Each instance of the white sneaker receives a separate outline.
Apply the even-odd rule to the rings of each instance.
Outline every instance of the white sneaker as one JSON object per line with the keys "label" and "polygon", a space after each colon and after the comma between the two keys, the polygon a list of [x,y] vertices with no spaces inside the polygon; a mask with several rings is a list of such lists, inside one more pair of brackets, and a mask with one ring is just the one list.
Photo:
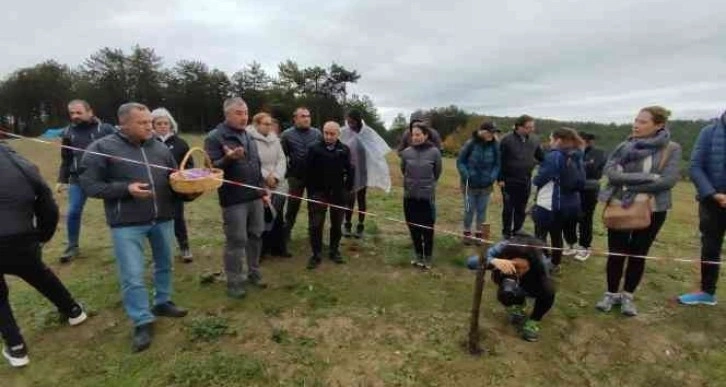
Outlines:
{"label": "white sneaker", "polygon": [[67,320],[70,326],[77,326],[81,324],[86,321],[88,317],[81,305],[77,305],[73,309]]}
{"label": "white sneaker", "polygon": [[587,260],[591,256],[592,252],[593,251],[589,248],[582,248],[575,254],[574,259],[579,260],[577,261],[583,262]]}
{"label": "white sneaker", "polygon": [[2,351],[3,356],[5,357],[11,366],[17,368],[27,366],[30,362],[25,345],[23,344],[10,348],[4,347]]}
{"label": "white sneaker", "polygon": [[563,249],[562,255],[565,256],[572,256],[576,254],[577,253],[577,249],[576,248],[574,245],[569,245],[569,246]]}

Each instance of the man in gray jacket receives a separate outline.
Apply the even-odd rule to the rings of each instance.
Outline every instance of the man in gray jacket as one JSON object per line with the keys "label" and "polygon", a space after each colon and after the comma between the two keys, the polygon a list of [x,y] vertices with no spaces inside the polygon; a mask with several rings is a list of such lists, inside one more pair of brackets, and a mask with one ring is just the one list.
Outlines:
{"label": "man in gray jacket", "polygon": [[[146,106],[131,102],[118,107],[118,117],[121,127],[120,131],[92,143],[82,161],[80,180],[83,189],[89,197],[103,198],[107,222],[111,230],[125,310],[134,324],[132,350],[139,353],[151,345],[152,325],[156,316],[173,317],[178,318],[186,315],[187,311],[178,307],[171,301],[174,200],[176,196],[169,185],[169,173],[178,167],[173,155],[163,143],[154,140],[150,112]],[[144,272],[145,260],[143,249],[147,238],[151,247],[154,265],[154,308],[149,308],[148,292],[144,284]],[[189,201],[194,197],[181,197]]]}
{"label": "man in gray jacket", "polygon": [[[227,294],[233,298],[242,298],[247,294],[244,287],[246,283],[262,288],[266,286],[262,281],[259,265],[264,227],[264,203],[269,204],[269,196],[264,188],[264,180],[261,170],[261,162],[255,140],[246,130],[248,118],[248,107],[243,99],[237,97],[226,100],[223,105],[225,120],[207,135],[204,147],[215,167],[224,169],[225,179],[241,183],[255,188],[225,183],[219,188],[218,193],[223,218],[225,238],[224,265],[227,282]],[[242,269],[246,257],[247,273]]]}
{"label": "man in gray jacket", "polygon": [[[311,127],[311,118],[310,111],[304,107],[298,107],[293,115],[294,125],[283,132],[281,136],[281,144],[288,159],[287,173],[286,176],[288,180],[289,194],[296,197],[302,197],[305,191],[306,166],[308,149],[313,145],[318,143],[324,139],[319,129]],[[286,238],[289,240],[300,206],[300,200],[293,197],[289,197],[285,217],[285,224]]]}

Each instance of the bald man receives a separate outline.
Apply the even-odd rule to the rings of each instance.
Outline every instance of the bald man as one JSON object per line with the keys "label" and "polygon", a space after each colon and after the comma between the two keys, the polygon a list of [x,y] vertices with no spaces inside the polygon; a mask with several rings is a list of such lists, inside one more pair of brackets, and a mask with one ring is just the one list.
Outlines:
{"label": "bald man", "polygon": [[[337,122],[326,122],[323,128],[323,140],[311,145],[307,152],[305,182],[305,186],[311,199],[344,207],[348,197],[352,191],[354,177],[350,151],[347,146],[339,141],[341,128]],[[309,203],[308,207],[309,215],[309,231],[311,246],[313,253],[309,260],[307,268],[313,270],[321,263],[323,231],[328,206],[324,204],[317,204]],[[344,262],[339,250],[339,246],[342,234],[342,224],[344,216],[344,210],[330,207],[330,219],[331,223],[329,256],[332,261],[339,264]]]}

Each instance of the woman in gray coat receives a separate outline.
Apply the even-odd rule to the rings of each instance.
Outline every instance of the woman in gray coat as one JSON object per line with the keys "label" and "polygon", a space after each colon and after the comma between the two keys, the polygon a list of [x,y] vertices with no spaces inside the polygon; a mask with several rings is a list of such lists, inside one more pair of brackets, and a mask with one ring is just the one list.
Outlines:
{"label": "woman in gray coat", "polygon": [[[658,106],[642,108],[635,120],[631,136],[617,147],[609,157],[603,172],[608,177],[608,185],[600,196],[600,201],[607,202],[613,199],[619,199],[626,205],[633,202],[637,194],[644,193],[652,195],[655,203],[649,227],[639,230],[620,230],[608,229],[608,250],[619,255],[609,255],[607,263],[607,291],[602,300],[596,304],[596,308],[607,313],[614,305],[621,304],[621,313],[627,316],[637,316],[637,310],[633,301],[633,295],[643,276],[646,259],[637,257],[647,255],[652,244],[665,221],[667,212],[672,206],[671,191],[679,178],[679,162],[681,158],[681,147],[670,140],[670,133],[665,127],[670,111]],[[623,292],[620,292],[620,284],[625,268]]]}
{"label": "woman in gray coat", "polygon": [[442,170],[441,154],[438,148],[428,141],[431,132],[425,124],[418,122],[412,125],[410,131],[411,145],[401,152],[401,169],[404,176],[404,211],[415,250],[415,258],[411,264],[426,269],[431,269],[435,216],[435,195],[436,185]]}

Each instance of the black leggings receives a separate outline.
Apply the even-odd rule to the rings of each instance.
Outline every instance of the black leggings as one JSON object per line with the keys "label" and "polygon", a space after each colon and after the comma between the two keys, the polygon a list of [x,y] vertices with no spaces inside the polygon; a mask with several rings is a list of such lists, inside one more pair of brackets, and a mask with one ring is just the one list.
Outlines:
{"label": "black leggings", "polygon": [[[417,224],[415,225],[408,225],[415,252],[418,256],[431,257],[433,248],[433,240],[434,232],[433,228],[435,221],[435,206],[433,201],[424,199],[404,198],[404,211],[406,222]],[[416,225],[421,225],[430,227],[432,228],[423,228]]]}
{"label": "black leggings", "polygon": [[[363,187],[354,194],[350,195],[350,200],[347,207],[353,210],[357,200],[358,206],[358,221],[359,227],[363,225],[365,218],[365,213],[364,213],[367,209],[367,187]],[[346,211],[345,216],[345,225],[346,229],[350,229],[352,226],[353,211]]]}
{"label": "black leggings", "polygon": [[175,209],[174,222],[174,231],[176,239],[180,249],[185,249],[189,248],[188,237],[188,233],[185,218],[184,207],[184,202],[181,200],[176,200],[174,204]]}
{"label": "black leggings", "polygon": [[629,293],[633,293],[641,281],[643,276],[645,265],[645,259],[633,256],[643,256],[647,255],[651,246],[664,223],[666,218],[667,212],[653,212],[651,218],[651,224],[647,229],[632,231],[626,231],[608,230],[608,248],[610,252],[624,254],[627,256],[615,255],[609,255],[607,262],[607,280],[608,292],[613,293],[618,293],[620,288],[620,283],[622,278],[626,260],[627,260],[627,267],[625,270],[625,280],[623,290]]}
{"label": "black leggings", "polygon": [[9,290],[3,275],[11,274],[19,277],[32,286],[55,305],[62,314],[69,315],[76,304],[69,292],[59,279],[41,260],[41,254],[40,247],[37,242],[30,242],[24,241],[7,246],[3,245],[0,255],[0,333],[8,347],[16,346],[24,343],[20,330],[14,317],[8,300]]}

